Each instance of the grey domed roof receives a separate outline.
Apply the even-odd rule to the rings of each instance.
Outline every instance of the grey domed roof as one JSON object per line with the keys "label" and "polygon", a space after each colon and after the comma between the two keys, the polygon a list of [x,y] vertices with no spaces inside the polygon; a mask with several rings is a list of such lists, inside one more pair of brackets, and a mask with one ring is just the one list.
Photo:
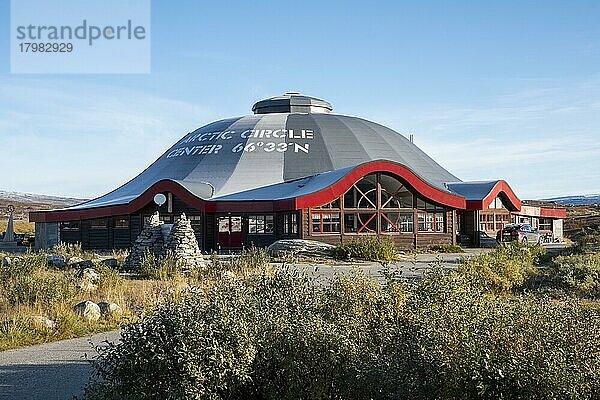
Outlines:
{"label": "grey domed roof", "polygon": [[294,94],[287,94],[279,98],[274,98],[256,103],[253,109],[264,111],[256,114],[213,122],[187,134],[144,171],[129,182],[109,194],[78,206],[84,208],[123,204],[130,202],[158,181],[167,179],[176,181],[198,197],[205,198],[217,198],[253,189],[358,165],[369,161],[386,160],[402,164],[431,185],[447,192],[444,182],[455,182],[460,180],[448,172],[404,136],[382,125],[359,118],[321,112],[275,112],[280,105],[294,107],[300,101],[305,105],[331,109],[331,105],[324,101]]}

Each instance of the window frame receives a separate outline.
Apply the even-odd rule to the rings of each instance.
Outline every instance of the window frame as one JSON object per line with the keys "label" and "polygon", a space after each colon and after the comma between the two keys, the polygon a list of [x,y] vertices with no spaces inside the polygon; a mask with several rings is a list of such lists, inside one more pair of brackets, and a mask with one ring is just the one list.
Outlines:
{"label": "window frame", "polygon": [[[248,214],[246,220],[247,220],[248,232],[247,230],[248,235],[271,235],[275,234],[275,219],[273,214]],[[256,228],[256,232],[251,232],[252,227]],[[254,220],[254,222],[250,221]]]}

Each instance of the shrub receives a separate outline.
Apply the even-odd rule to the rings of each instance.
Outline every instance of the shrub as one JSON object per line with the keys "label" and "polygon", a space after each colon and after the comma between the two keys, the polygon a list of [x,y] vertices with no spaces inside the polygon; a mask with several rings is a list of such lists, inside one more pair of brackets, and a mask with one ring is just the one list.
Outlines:
{"label": "shrub", "polygon": [[75,243],[71,244],[69,243],[61,242],[57,245],[53,246],[52,251],[50,252],[57,254],[63,255],[68,258],[73,257],[80,257],[84,254],[82,247],[80,243]]}
{"label": "shrub", "polygon": [[366,236],[350,240],[349,242],[337,246],[334,254],[337,259],[344,259],[355,258],[370,261],[393,261],[397,259],[398,255],[396,246],[392,238],[384,236]]}
{"label": "shrub", "polygon": [[101,353],[96,365],[100,377],[87,388],[87,399],[125,399],[176,398],[219,399],[241,398],[252,399],[353,399],[386,398],[394,399],[511,398],[552,399],[573,398],[592,399],[600,392],[600,310],[597,304],[589,305],[575,301],[555,302],[542,297],[494,295],[455,272],[434,268],[416,285],[401,284],[391,281],[381,284],[358,272],[334,277],[328,285],[320,285],[308,274],[279,268],[268,274],[255,274],[246,279],[220,280],[207,292],[193,291],[180,301],[164,304],[140,323],[123,327],[123,343],[112,345]]}
{"label": "shrub", "polygon": [[582,253],[587,254],[600,253],[600,228],[593,229],[591,228],[585,228],[576,236],[577,243],[574,249],[574,253]]}
{"label": "shrub", "polygon": [[546,298],[520,295],[512,297],[491,295],[479,287],[473,286],[455,274],[437,270],[428,274],[415,291],[407,306],[414,318],[415,341],[422,350],[420,364],[434,367],[421,376],[429,398],[527,398],[531,399],[596,398],[600,385],[598,380],[600,376],[600,310],[597,305],[589,307],[574,301],[563,303],[551,301]]}
{"label": "shrub", "polygon": [[512,243],[508,245],[499,247],[489,252],[473,257],[465,258],[458,268],[459,274],[471,283],[480,286],[486,290],[498,293],[503,292],[508,292],[522,285],[528,276],[535,275],[537,272],[535,266],[545,254],[545,250],[539,246],[526,246],[516,243]]}
{"label": "shrub", "polygon": [[595,254],[575,254],[556,257],[552,265],[551,273],[551,277],[554,283],[560,287],[575,292],[578,296],[600,299],[600,253]]}

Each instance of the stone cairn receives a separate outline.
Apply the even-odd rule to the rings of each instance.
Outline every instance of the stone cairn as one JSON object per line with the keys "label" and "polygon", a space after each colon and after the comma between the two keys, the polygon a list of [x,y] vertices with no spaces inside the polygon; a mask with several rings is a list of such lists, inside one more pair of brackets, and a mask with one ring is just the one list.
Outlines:
{"label": "stone cairn", "polygon": [[204,267],[204,262],[203,257],[198,245],[198,243],[190,221],[185,214],[182,214],[179,220],[174,223],[168,236],[165,245],[165,247],[167,254],[175,256],[176,258],[185,262],[186,266],[191,268]]}
{"label": "stone cairn", "polygon": [[148,222],[144,227],[132,246],[129,254],[125,260],[123,266],[128,269],[137,269],[141,267],[144,256],[148,253],[158,256],[164,256],[165,254],[163,234],[163,222],[160,220],[158,211],[150,217]]}
{"label": "stone cairn", "polygon": [[149,222],[140,234],[133,245],[129,255],[123,264],[127,268],[135,269],[139,268],[146,253],[150,253],[158,257],[163,257],[168,255],[180,260],[189,268],[197,268],[205,266],[202,254],[200,250],[190,221],[184,214],[171,226],[167,226],[161,222],[157,212],[151,218]]}

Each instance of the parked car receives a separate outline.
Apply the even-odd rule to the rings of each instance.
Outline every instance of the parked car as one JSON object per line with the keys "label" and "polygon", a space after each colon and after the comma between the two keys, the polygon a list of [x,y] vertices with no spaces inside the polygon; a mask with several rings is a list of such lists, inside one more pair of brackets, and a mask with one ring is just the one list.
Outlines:
{"label": "parked car", "polygon": [[527,224],[511,224],[506,226],[502,229],[497,232],[497,236],[496,238],[499,243],[506,242],[517,241],[524,244],[540,244],[543,234],[536,229]]}

